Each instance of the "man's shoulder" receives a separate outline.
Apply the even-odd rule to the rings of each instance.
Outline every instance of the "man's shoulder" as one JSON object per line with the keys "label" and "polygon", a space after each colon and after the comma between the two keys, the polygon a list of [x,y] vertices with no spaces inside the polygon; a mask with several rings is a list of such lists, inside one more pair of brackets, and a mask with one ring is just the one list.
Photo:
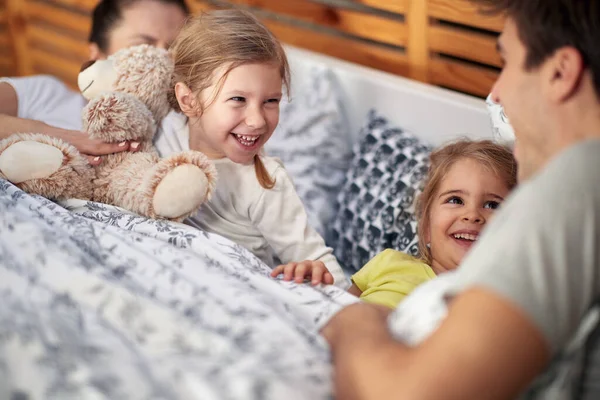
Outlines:
{"label": "man's shoulder", "polygon": [[581,206],[588,205],[593,206],[600,204],[595,200],[600,200],[600,185],[596,184],[600,167],[600,139],[583,141],[571,146],[551,160],[545,168],[529,182],[523,185],[527,194],[526,198],[532,207],[536,207],[541,211],[548,208],[542,206],[545,204],[552,205],[559,207],[565,206],[569,209],[578,202]]}

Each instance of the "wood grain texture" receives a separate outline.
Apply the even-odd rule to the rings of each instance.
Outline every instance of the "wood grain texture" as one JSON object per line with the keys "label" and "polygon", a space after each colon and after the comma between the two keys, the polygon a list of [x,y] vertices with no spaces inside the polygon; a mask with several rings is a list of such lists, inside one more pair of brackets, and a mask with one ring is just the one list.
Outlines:
{"label": "wood grain texture", "polygon": [[229,4],[246,6],[256,9],[272,12],[299,20],[333,29],[351,35],[387,44],[398,46],[406,46],[407,31],[405,24],[397,20],[352,10],[327,5],[316,2],[304,0],[228,0]]}
{"label": "wood grain texture", "polygon": [[428,0],[429,8],[429,14],[431,17],[446,21],[450,21],[456,23],[469,27],[473,27],[498,32],[502,30],[504,21],[501,16],[490,16],[479,13],[477,7],[468,0]]}
{"label": "wood grain texture", "polygon": [[428,15],[427,2],[420,0],[410,0],[408,12],[406,17],[409,28],[409,44],[407,50],[410,62],[410,72],[409,77],[424,82],[429,82],[429,57],[428,28]]}
{"label": "wood grain texture", "polygon": [[28,23],[25,12],[25,3],[21,0],[5,0],[5,7],[7,18],[7,35],[11,43],[10,50],[13,64],[12,67],[11,75],[27,75],[33,73],[28,58],[28,51],[27,28]]}
{"label": "wood grain texture", "polygon": [[461,29],[439,25],[432,25],[429,29],[429,40],[430,50],[444,54],[498,67],[502,64],[501,59],[496,49],[496,44],[497,40],[496,35],[487,34],[476,32],[471,32]]}
{"label": "wood grain texture", "polygon": [[411,0],[354,0],[353,2],[377,9],[383,10],[394,13],[401,14],[405,13]]}
{"label": "wood grain texture", "polygon": [[430,61],[430,75],[431,83],[452,89],[484,97],[489,93],[498,75],[495,70],[476,66],[467,63],[439,58],[435,58]]}
{"label": "wood grain texture", "polygon": [[[484,96],[495,78],[500,61],[495,49],[496,34],[502,27],[502,17],[481,16],[468,0],[186,0],[194,13],[227,7],[240,7],[254,11],[282,42],[333,56],[381,70],[477,95]],[[79,65],[87,58],[88,50],[87,40],[91,26],[90,13],[99,0],[0,0],[0,75],[17,74],[48,73],[58,76],[74,88]]]}

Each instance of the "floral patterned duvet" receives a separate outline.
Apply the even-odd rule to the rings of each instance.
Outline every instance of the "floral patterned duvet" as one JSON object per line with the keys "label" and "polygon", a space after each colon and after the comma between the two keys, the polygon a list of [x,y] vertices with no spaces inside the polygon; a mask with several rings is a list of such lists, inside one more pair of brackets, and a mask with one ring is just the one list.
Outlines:
{"label": "floral patterned duvet", "polygon": [[327,345],[317,333],[320,326],[344,305],[356,300],[335,287],[316,288],[279,281],[268,277],[270,269],[243,248],[219,236],[205,233],[182,224],[146,219],[103,204],[75,201],[59,205],[37,196],[28,195],[6,181],[0,180],[0,399],[157,399],[326,399],[332,397],[331,373]]}

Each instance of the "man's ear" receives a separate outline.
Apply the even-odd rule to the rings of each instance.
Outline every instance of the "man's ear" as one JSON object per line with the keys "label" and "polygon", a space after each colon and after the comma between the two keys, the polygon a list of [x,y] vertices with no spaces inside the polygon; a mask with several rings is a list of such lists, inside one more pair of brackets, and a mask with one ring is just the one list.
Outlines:
{"label": "man's ear", "polygon": [[544,68],[545,72],[544,81],[546,87],[545,91],[552,100],[556,102],[562,102],[569,99],[578,90],[585,68],[583,58],[580,52],[573,47],[568,46],[558,49],[547,61]]}
{"label": "man's ear", "polygon": [[90,56],[89,59],[92,60],[102,60],[107,58],[106,54],[102,51],[96,43],[89,43],[88,47]]}
{"label": "man's ear", "polygon": [[176,98],[181,109],[184,114],[189,117],[196,116],[199,110],[198,107],[198,102],[195,95],[189,87],[185,84],[181,82],[177,82],[175,86],[175,92]]}

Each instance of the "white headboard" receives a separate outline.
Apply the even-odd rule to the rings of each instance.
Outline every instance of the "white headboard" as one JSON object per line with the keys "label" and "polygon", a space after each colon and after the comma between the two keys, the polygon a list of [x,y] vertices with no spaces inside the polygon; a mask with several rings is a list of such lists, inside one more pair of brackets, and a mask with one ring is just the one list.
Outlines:
{"label": "white headboard", "polygon": [[[344,95],[353,136],[357,135],[370,109],[374,108],[400,127],[412,131],[431,144],[437,145],[459,137],[482,138],[492,138],[491,123],[484,100],[464,94],[422,83],[348,62],[328,56],[286,45],[286,50],[292,70],[292,94],[294,85],[301,85],[308,69],[315,63],[324,63],[334,70]],[[353,137],[353,142],[358,138]]]}

